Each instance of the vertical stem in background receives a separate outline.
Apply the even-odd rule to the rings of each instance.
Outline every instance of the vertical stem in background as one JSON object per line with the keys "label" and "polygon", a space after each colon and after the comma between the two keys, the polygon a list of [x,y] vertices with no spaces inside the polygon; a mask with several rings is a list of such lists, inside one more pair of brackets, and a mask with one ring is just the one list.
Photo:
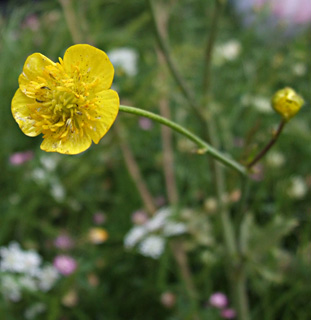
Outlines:
{"label": "vertical stem in background", "polygon": [[[176,179],[174,171],[174,154],[172,144],[172,132],[168,126],[161,126],[161,131],[163,146],[163,163],[166,186],[167,194],[170,205],[172,207],[177,205],[179,201]],[[197,295],[188,261],[188,257],[183,244],[182,240],[173,240],[170,244],[172,252],[180,270],[183,281],[193,305],[194,311],[194,319],[199,320],[199,317],[197,303]],[[168,97],[166,95],[166,90],[164,93],[160,88],[160,97],[159,104],[161,117],[162,116],[170,120],[171,116]],[[163,7],[159,15],[159,31],[162,35],[161,38],[165,39],[167,36],[168,8]],[[159,83],[164,84],[163,87],[166,87],[166,75],[163,69],[165,62],[165,58],[161,50],[156,49],[159,65]]]}
{"label": "vertical stem in background", "polygon": [[[228,263],[229,278],[233,290],[239,317],[240,320],[249,320],[248,299],[246,289],[246,275],[242,260],[239,253],[237,238],[235,234],[234,225],[229,213],[227,206],[224,202],[224,197],[226,189],[225,182],[224,168],[213,160],[214,177],[216,188],[216,192],[221,223],[223,228],[223,232],[225,244],[229,256]],[[213,14],[211,25],[211,28],[207,42],[205,53],[205,63],[202,87],[203,91],[203,103],[206,105],[210,97],[211,77],[211,71],[212,55],[221,15],[224,4],[224,0],[215,0],[215,8]],[[210,141],[211,145],[218,149],[220,147],[218,138],[218,134],[214,119],[213,110],[209,110],[208,127],[207,125],[208,130],[207,134]]]}
{"label": "vertical stem in background", "polygon": [[115,124],[115,129],[119,138],[119,142],[127,168],[131,177],[137,188],[144,204],[146,211],[152,216],[156,211],[156,207],[154,201],[142,176],[138,165],[128,144],[124,141],[122,137],[122,133],[119,128],[120,124]]}
{"label": "vertical stem in background", "polygon": [[82,34],[80,29],[80,25],[77,20],[75,12],[73,6],[73,0],[59,0],[60,3],[63,9],[63,10],[68,28],[72,37],[73,43],[79,43],[83,42],[83,39]]}

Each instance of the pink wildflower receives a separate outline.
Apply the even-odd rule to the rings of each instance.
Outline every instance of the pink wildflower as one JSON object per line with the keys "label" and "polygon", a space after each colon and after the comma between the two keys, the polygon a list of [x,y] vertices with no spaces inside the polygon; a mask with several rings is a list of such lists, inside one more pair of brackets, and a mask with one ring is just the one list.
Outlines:
{"label": "pink wildflower", "polygon": [[9,160],[12,165],[17,166],[22,164],[26,162],[31,160],[33,157],[33,152],[31,151],[26,151],[24,152],[18,152],[14,153],[11,155]]}
{"label": "pink wildflower", "polygon": [[226,295],[220,292],[216,292],[210,296],[209,303],[213,307],[221,309],[226,307],[228,303],[228,300]]}
{"label": "pink wildflower", "polygon": [[56,269],[62,274],[66,276],[71,274],[75,271],[77,267],[77,263],[75,259],[67,255],[60,255],[56,257],[55,258],[53,264]]}

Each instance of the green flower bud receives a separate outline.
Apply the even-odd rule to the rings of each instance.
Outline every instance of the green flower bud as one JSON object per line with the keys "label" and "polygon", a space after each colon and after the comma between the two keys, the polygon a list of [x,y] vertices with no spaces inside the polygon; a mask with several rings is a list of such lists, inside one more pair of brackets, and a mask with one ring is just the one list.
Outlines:
{"label": "green flower bud", "polygon": [[284,121],[288,121],[294,116],[298,113],[304,103],[304,102],[303,98],[296,93],[292,88],[287,87],[285,88],[280,90],[275,93],[272,99],[272,106],[275,111],[281,115]]}

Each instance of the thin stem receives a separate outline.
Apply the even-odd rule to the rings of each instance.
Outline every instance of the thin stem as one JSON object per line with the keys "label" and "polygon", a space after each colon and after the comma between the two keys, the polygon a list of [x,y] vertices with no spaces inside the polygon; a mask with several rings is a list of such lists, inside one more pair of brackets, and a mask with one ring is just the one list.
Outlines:
{"label": "thin stem", "polygon": [[210,79],[210,73],[212,58],[212,54],[216,37],[217,36],[218,26],[220,19],[221,13],[223,6],[223,1],[219,0],[216,1],[216,6],[215,6],[212,18],[211,26],[211,30],[209,34],[206,46],[205,53],[205,61],[203,73],[203,85],[202,83],[203,90],[203,94],[207,95],[209,91]]}
{"label": "thin stem", "polygon": [[247,174],[246,168],[234,160],[229,158],[214,148],[206,142],[180,125],[170,120],[148,111],[143,110],[138,108],[120,105],[120,111],[145,117],[149,118],[160,123],[169,127],[175,131],[183,135],[195,143],[199,147],[198,154],[205,154],[205,153],[209,154],[220,162],[226,166],[231,168],[243,175]]}
{"label": "thin stem", "polygon": [[286,123],[286,121],[282,120],[279,125],[276,132],[273,135],[271,139],[268,143],[255,157],[247,166],[248,170],[249,169],[257,163],[260,159],[264,157],[264,156],[276,142],[284,127]]}
{"label": "thin stem", "polygon": [[74,2],[71,0],[59,0],[64,12],[66,22],[74,43],[80,43],[83,41],[82,36],[81,30],[80,29],[80,25],[77,20],[76,17],[72,3]]}
{"label": "thin stem", "polygon": [[165,40],[161,32],[157,21],[154,4],[152,0],[147,0],[149,7],[151,15],[154,28],[155,34],[159,47],[162,52],[164,56],[171,73],[176,82],[189,104],[193,109],[198,117],[203,120],[201,113],[198,107],[195,102],[195,98],[192,93],[189,89],[184,79],[178,69],[175,62],[172,57],[166,41]]}
{"label": "thin stem", "polygon": [[119,138],[119,144],[121,148],[127,168],[137,188],[143,202],[145,208],[150,215],[153,215],[156,211],[156,207],[154,203],[153,197],[152,197],[142,176],[138,165],[128,144],[122,138],[122,134],[118,125],[114,126]]}

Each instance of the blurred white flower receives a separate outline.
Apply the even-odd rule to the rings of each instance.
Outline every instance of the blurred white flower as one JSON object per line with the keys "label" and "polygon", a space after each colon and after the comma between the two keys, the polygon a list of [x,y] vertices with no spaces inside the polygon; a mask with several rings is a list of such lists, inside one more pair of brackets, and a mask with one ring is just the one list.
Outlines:
{"label": "blurred white flower", "polygon": [[266,159],[268,166],[275,168],[278,167],[282,166],[285,162],[285,158],[283,154],[277,151],[270,151],[267,155]]}
{"label": "blurred white flower", "polygon": [[127,248],[131,248],[135,246],[148,232],[148,231],[145,227],[141,226],[136,226],[130,230],[125,237],[124,242],[124,246]]}
{"label": "blurred white flower", "polygon": [[37,275],[39,282],[39,288],[43,291],[45,292],[50,290],[54,285],[57,280],[58,280],[60,275],[56,268],[55,267],[51,265],[46,265],[48,266],[43,267]]}
{"label": "blurred white flower", "polygon": [[40,157],[40,161],[43,167],[48,171],[54,171],[56,169],[59,159],[58,155],[54,154],[56,155],[52,154],[54,155],[44,155]]}
{"label": "blurred white flower", "polygon": [[27,251],[23,251],[20,247],[18,243],[14,242],[7,247],[0,247],[0,255],[1,259],[0,264],[0,271],[7,271],[21,273],[28,273],[30,274],[36,271],[39,266],[41,262],[41,258],[38,253],[32,250]]}
{"label": "blurred white flower", "polygon": [[66,192],[63,186],[59,181],[55,180],[51,182],[51,188],[50,190],[51,194],[53,197],[57,202],[61,202],[65,199],[66,193]]}
{"label": "blurred white flower", "polygon": [[237,59],[241,52],[241,45],[239,41],[234,39],[232,39],[224,43],[216,45],[215,47],[214,62],[216,65],[221,65],[227,61],[233,61]]}
{"label": "blurred white flower", "polygon": [[135,76],[137,73],[137,64],[138,56],[137,52],[133,49],[129,48],[119,48],[108,52],[108,56],[111,62],[114,66],[118,68],[118,67],[122,68],[125,73],[129,76]]}
{"label": "blurred white flower", "polygon": [[261,113],[273,113],[273,108],[272,110],[270,99],[264,96],[254,96],[246,94],[246,95],[243,96],[241,100],[242,105],[246,107],[252,107],[254,108]]}
{"label": "blurred white flower", "polygon": [[187,229],[185,224],[180,222],[168,222],[168,223],[164,225],[163,232],[164,235],[168,237],[183,234],[187,232]]}
{"label": "blurred white flower", "polygon": [[306,65],[303,63],[297,63],[292,66],[293,73],[297,76],[302,76],[306,74],[307,70]]}
{"label": "blurred white flower", "polygon": [[5,297],[11,301],[16,302],[20,301],[22,296],[21,295],[21,290],[20,286],[14,277],[11,275],[9,275],[5,274],[1,276],[0,281],[0,289],[2,293],[4,296]]}
{"label": "blurred white flower", "polygon": [[37,291],[38,289],[37,283],[35,279],[32,277],[28,275],[27,275],[20,277],[18,280],[19,284],[22,288],[27,290],[28,291]]}
{"label": "blurred white flower", "polygon": [[163,227],[167,220],[167,219],[171,214],[171,209],[169,208],[163,208],[159,210],[158,210],[152,218],[145,223],[145,228],[149,231],[154,231],[158,230]]}
{"label": "blurred white flower", "polygon": [[30,307],[26,309],[25,314],[24,312],[25,319],[29,320],[34,319],[38,319],[37,316],[42,313],[46,310],[46,305],[40,302],[35,304],[34,304],[30,306]]}
{"label": "blurred white flower", "polygon": [[140,244],[138,249],[141,254],[147,257],[152,257],[150,258],[158,259],[162,254],[164,250],[165,244],[165,239],[162,237],[154,235],[151,235],[144,239]]}
{"label": "blurred white flower", "polygon": [[297,176],[295,176],[291,178],[290,186],[287,191],[287,193],[290,198],[297,199],[302,199],[306,194],[308,190],[307,184],[303,178],[304,177]]}
{"label": "blurred white flower", "polygon": [[46,181],[48,177],[47,176],[47,172],[43,169],[41,168],[37,168],[33,170],[31,175],[32,175],[33,180],[39,184],[41,184],[45,182]]}
{"label": "blurred white flower", "polygon": [[23,291],[49,291],[59,277],[59,274],[55,268],[51,266],[41,266],[42,260],[41,256],[33,250],[23,251],[17,242],[12,242],[6,247],[1,247],[0,250],[0,290],[4,295],[8,299],[15,302],[21,300]]}

